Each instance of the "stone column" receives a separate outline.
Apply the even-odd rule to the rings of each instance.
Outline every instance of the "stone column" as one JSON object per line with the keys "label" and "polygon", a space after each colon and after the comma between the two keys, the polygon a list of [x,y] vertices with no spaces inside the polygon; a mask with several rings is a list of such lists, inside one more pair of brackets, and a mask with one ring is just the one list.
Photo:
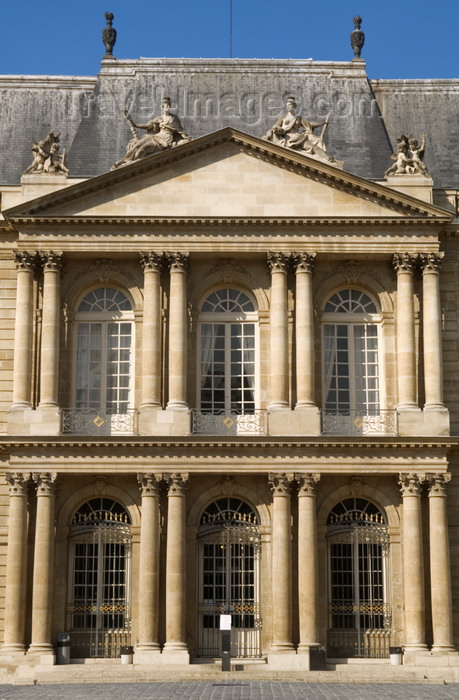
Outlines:
{"label": "stone column", "polygon": [[21,473],[6,473],[6,479],[9,485],[9,496],[8,542],[6,574],[5,601],[5,622],[4,643],[2,649],[3,653],[25,652],[24,636],[27,576],[26,563],[27,541],[27,492],[29,476]]}
{"label": "stone column", "polygon": [[58,407],[59,360],[60,324],[61,303],[60,298],[60,275],[63,264],[63,253],[48,252],[42,255],[44,267],[43,300],[42,329],[40,367],[40,408]]}
{"label": "stone column", "polygon": [[173,410],[188,410],[186,397],[187,375],[187,300],[186,281],[188,265],[188,255],[178,253],[169,255],[170,271],[169,329],[169,400],[166,409]]}
{"label": "stone column", "polygon": [[425,614],[423,553],[421,507],[421,478],[416,473],[400,474],[400,485],[403,498],[403,581],[404,603],[404,629],[405,649],[409,651],[421,651],[426,650],[425,637]]}
{"label": "stone column", "polygon": [[57,476],[55,473],[35,473],[31,476],[37,485],[36,529],[35,533],[32,608],[32,638],[28,653],[53,653],[52,634],[53,612],[54,558],[54,517],[55,484]]}
{"label": "stone column", "polygon": [[393,255],[393,264],[397,274],[397,360],[398,382],[398,410],[418,409],[417,402],[416,355],[415,336],[414,296],[413,283],[413,272],[418,256],[405,253]]}
{"label": "stone column", "polygon": [[163,262],[163,256],[153,252],[141,253],[140,261],[144,272],[144,301],[142,347],[142,395],[141,408],[161,408],[161,314],[160,281]]}
{"label": "stone column", "polygon": [[425,410],[433,410],[444,409],[443,398],[442,338],[441,325],[441,314],[440,293],[439,274],[443,253],[431,253],[420,256],[423,280],[423,338],[424,360]]}
{"label": "stone column", "polygon": [[291,515],[290,494],[293,475],[279,474],[269,474],[269,480],[273,495],[272,540],[272,592],[273,598],[272,605],[273,613],[272,617],[273,635],[270,652],[275,654],[294,650],[292,639],[292,571],[291,548]]}
{"label": "stone column", "polygon": [[299,487],[298,494],[298,586],[299,608],[299,652],[307,652],[311,646],[319,645],[318,611],[319,607],[317,521],[316,508],[316,487],[320,478],[320,474],[299,474],[295,476]]}
{"label": "stone column", "polygon": [[285,409],[289,407],[288,384],[288,300],[287,293],[288,257],[285,253],[268,253],[268,265],[271,271],[271,305],[270,314],[271,344],[270,351],[271,365],[270,376],[271,380],[269,410]]}
{"label": "stone column", "polygon": [[163,654],[169,652],[178,658],[182,652],[187,652],[185,619],[186,615],[186,486],[189,474],[175,473],[165,475],[164,479],[169,485],[168,496],[167,537],[166,552],[166,641]]}
{"label": "stone column", "polygon": [[141,509],[140,550],[138,606],[139,612],[139,640],[136,651],[160,651],[158,637],[159,599],[160,538],[159,482],[163,479],[161,475],[147,473],[138,475],[142,499]]}
{"label": "stone column", "polygon": [[433,474],[428,476],[429,482],[429,530],[431,585],[432,622],[433,632],[433,652],[448,652],[456,650],[453,644],[452,606],[451,579],[448,528],[446,502],[446,484],[451,480],[451,474]]}
{"label": "stone column", "polygon": [[13,395],[12,409],[31,408],[32,351],[33,335],[33,282],[36,263],[36,254],[24,252],[15,252],[14,257],[17,269],[17,291],[14,348]]}
{"label": "stone column", "polygon": [[296,276],[295,321],[296,343],[296,409],[305,408],[315,406],[314,395],[314,315],[312,285],[312,276],[316,254],[300,253],[294,257]]}

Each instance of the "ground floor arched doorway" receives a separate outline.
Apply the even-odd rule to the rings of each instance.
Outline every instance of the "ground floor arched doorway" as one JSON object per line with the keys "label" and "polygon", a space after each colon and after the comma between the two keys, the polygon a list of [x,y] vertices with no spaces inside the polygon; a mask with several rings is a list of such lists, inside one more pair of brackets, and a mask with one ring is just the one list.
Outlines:
{"label": "ground floor arched doorway", "polygon": [[224,497],[210,504],[202,514],[198,534],[199,551],[198,614],[198,657],[215,657],[220,655],[220,617],[222,613],[231,614],[232,629],[231,634],[231,656],[237,658],[257,657],[261,655],[261,623],[259,593],[260,540],[257,514],[248,504],[236,498]]}
{"label": "ground floor arched doorway", "polygon": [[373,503],[361,498],[349,498],[337,504],[330,513],[327,522],[327,534],[329,554],[329,623],[327,645],[328,657],[349,657],[388,658],[391,629],[390,608],[388,602],[388,581],[389,535],[384,515]]}

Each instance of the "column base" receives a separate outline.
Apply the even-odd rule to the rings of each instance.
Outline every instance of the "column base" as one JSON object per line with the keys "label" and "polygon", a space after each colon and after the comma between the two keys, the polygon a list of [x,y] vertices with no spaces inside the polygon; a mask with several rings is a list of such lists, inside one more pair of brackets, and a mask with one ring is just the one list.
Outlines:
{"label": "column base", "polygon": [[433,645],[431,649],[431,653],[441,655],[445,654],[454,655],[459,655],[459,653],[454,645],[450,644],[446,644],[444,645]]}
{"label": "column base", "polygon": [[436,410],[430,409],[422,411],[419,409],[411,409],[399,407],[397,408],[398,432],[401,437],[416,437],[423,436],[427,437],[436,436],[449,436],[450,430],[449,411],[445,408]]}
{"label": "column base", "polygon": [[162,663],[165,665],[181,665],[190,663],[190,656],[186,644],[181,645],[177,644],[172,644],[168,645],[166,644],[163,650],[161,657]]}
{"label": "column base", "polygon": [[308,671],[310,666],[309,654],[297,654],[294,648],[280,653],[274,652],[270,652],[267,658],[269,670],[291,671],[299,670]]}
{"label": "column base", "polygon": [[185,436],[190,434],[190,414],[188,408],[177,410],[168,407],[166,410],[148,407],[139,410],[139,431],[140,435],[156,436],[173,436],[171,435]]}
{"label": "column base", "polygon": [[53,646],[46,644],[40,644],[36,645],[31,645],[28,650],[27,654],[27,658],[32,661],[40,665],[52,666],[56,664],[56,658]]}
{"label": "column base", "polygon": [[0,649],[0,657],[20,657],[25,656],[26,651],[25,649],[25,645],[21,644],[4,644]]}
{"label": "column base", "polygon": [[136,647],[134,655],[134,664],[153,664],[157,665],[160,661],[161,657],[161,651],[159,645],[155,647],[146,645]]}
{"label": "column base", "polygon": [[321,428],[320,411],[316,406],[312,407],[300,406],[293,411],[289,409],[278,410],[268,413],[268,434],[276,436],[319,436],[321,433]]}

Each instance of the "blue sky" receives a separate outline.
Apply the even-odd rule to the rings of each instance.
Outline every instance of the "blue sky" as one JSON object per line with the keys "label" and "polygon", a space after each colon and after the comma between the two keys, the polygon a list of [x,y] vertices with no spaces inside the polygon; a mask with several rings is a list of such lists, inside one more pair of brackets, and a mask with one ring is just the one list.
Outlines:
{"label": "blue sky", "polygon": [[[317,60],[350,60],[353,56],[349,41],[353,16],[359,14],[363,19],[362,29],[367,36],[361,56],[366,60],[368,76],[372,78],[459,78],[459,2],[454,0],[318,0],[309,3],[304,0],[232,0],[233,18],[232,49],[233,58],[313,58]],[[111,10],[115,15],[114,25],[119,34],[113,55],[120,59],[144,57],[229,57],[230,46],[229,17],[230,0],[177,0],[173,2],[112,0],[0,0],[2,37],[0,43],[0,74],[85,75],[97,75],[104,50],[100,35],[105,23],[104,13]]]}

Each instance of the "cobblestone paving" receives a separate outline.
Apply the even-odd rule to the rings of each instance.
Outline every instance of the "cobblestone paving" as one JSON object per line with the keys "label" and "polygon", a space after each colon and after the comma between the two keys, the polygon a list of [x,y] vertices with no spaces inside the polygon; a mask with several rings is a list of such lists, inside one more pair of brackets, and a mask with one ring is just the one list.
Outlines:
{"label": "cobblestone paving", "polygon": [[100,700],[286,700],[369,700],[381,698],[385,700],[459,700],[459,683],[438,685],[434,684],[339,684],[288,682],[271,682],[265,681],[215,682],[145,683],[49,685],[22,686],[0,685],[0,700],[86,700],[93,698]]}

